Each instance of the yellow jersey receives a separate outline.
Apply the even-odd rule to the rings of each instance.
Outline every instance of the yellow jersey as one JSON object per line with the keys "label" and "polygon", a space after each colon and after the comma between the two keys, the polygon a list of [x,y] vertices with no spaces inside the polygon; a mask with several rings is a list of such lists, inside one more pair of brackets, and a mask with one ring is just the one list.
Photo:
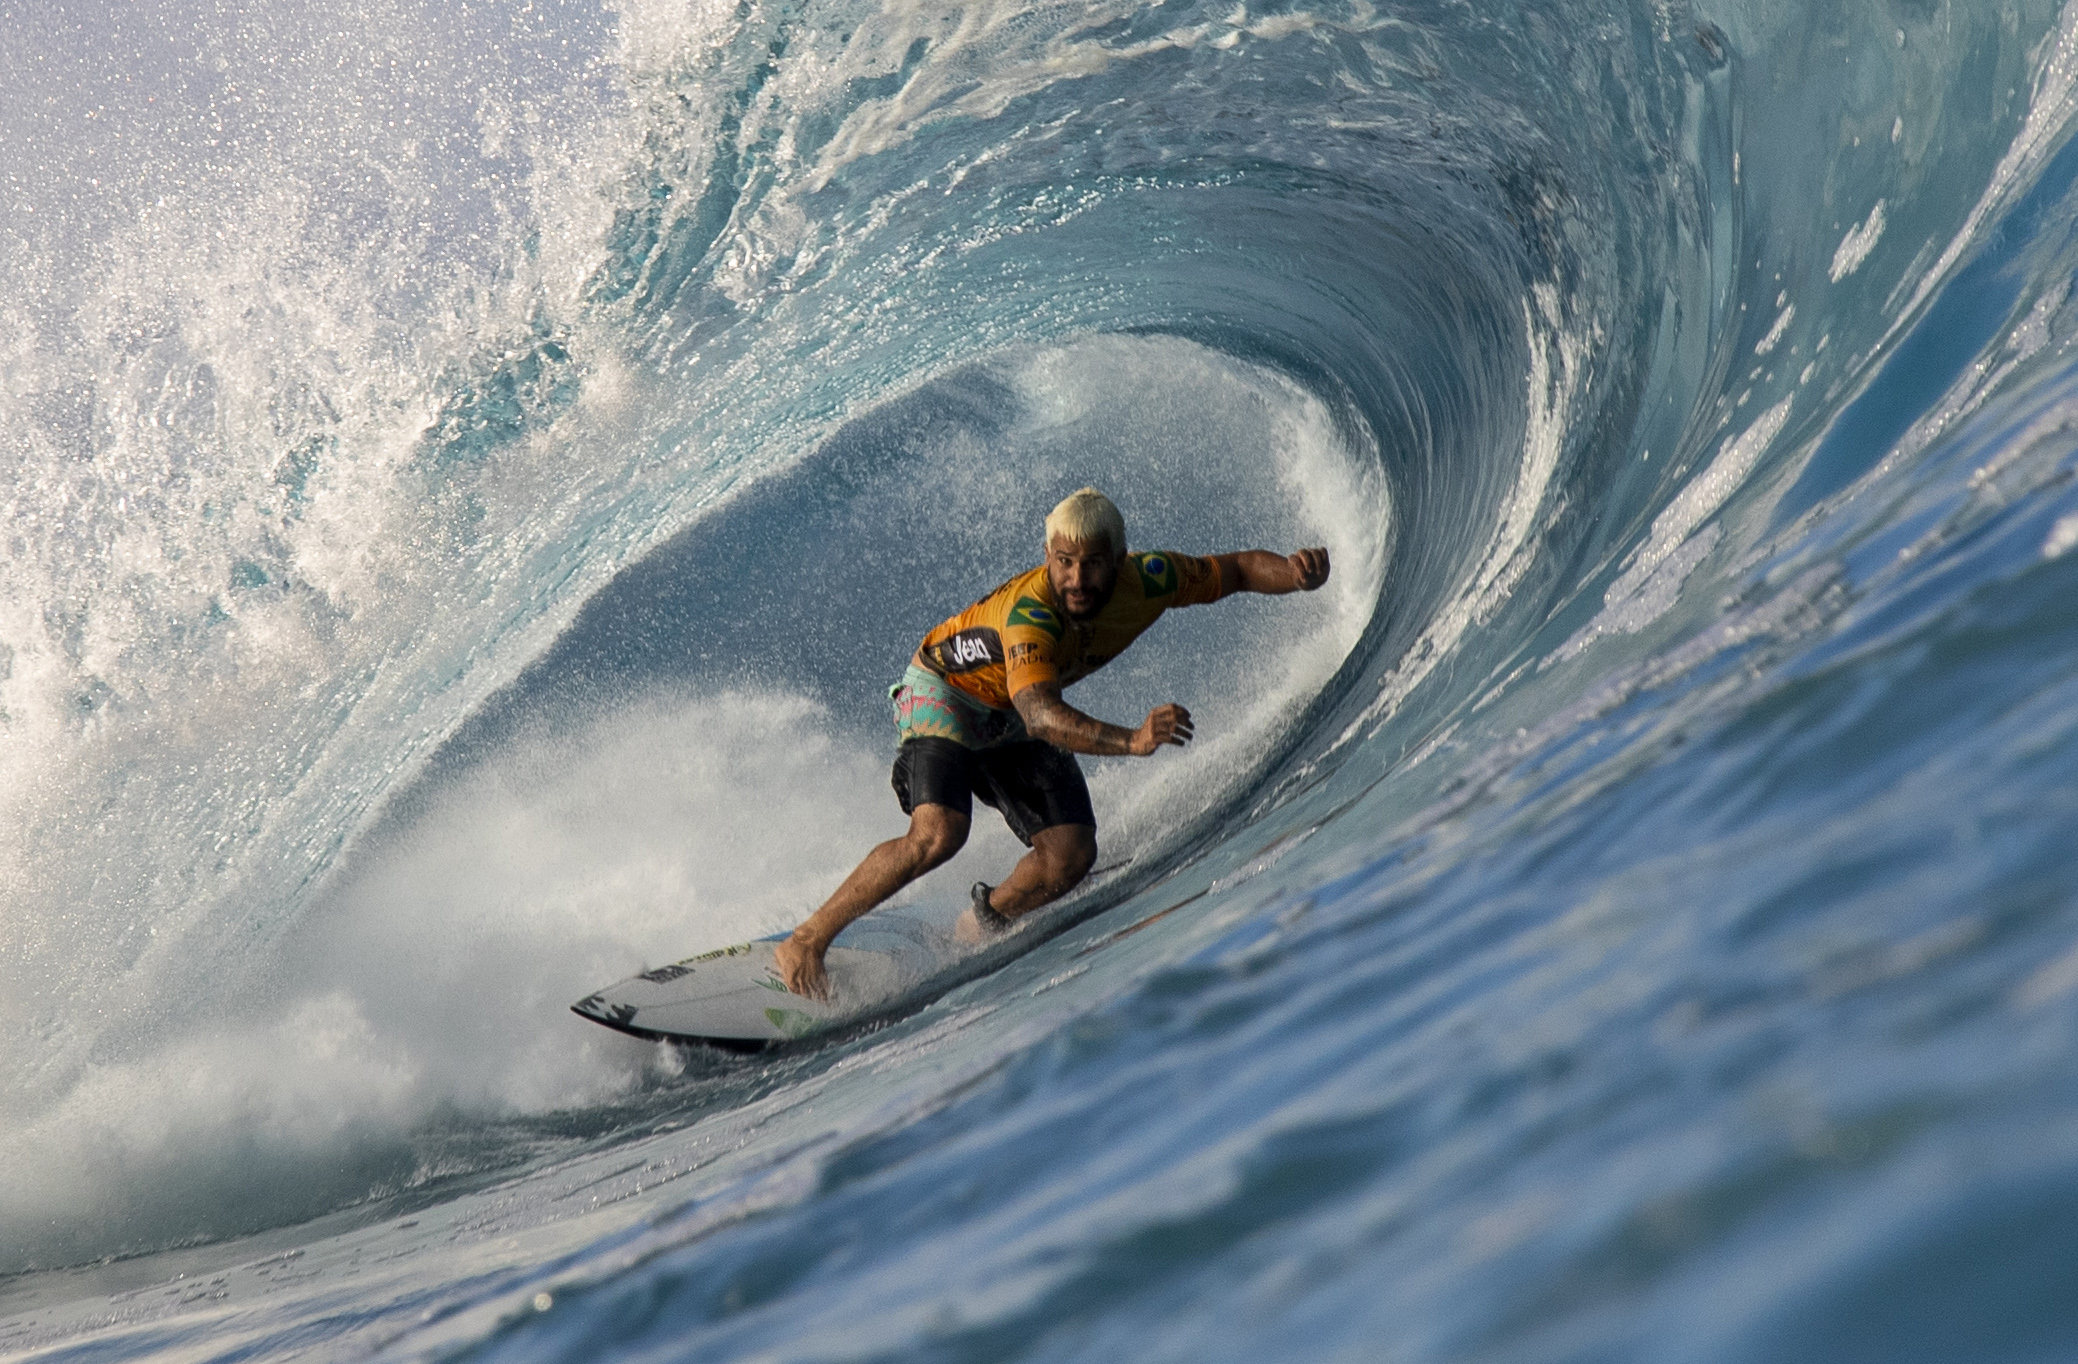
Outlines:
{"label": "yellow jersey", "polygon": [[1035,683],[1053,681],[1065,687],[1090,675],[1119,655],[1169,608],[1215,602],[1222,596],[1221,570],[1216,560],[1162,551],[1126,555],[1110,600],[1089,621],[1072,621],[1058,608],[1044,564],[1012,579],[928,633],[917,653],[916,661],[968,696],[995,710],[1013,710],[1011,697]]}

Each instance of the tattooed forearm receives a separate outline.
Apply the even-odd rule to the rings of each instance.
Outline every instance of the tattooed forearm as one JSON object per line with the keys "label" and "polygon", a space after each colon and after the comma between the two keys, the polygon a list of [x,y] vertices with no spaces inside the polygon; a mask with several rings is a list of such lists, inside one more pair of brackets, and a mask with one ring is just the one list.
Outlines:
{"label": "tattooed forearm", "polygon": [[1062,699],[1057,687],[1042,683],[1023,689],[1012,700],[1029,733],[1034,737],[1073,752],[1101,756],[1116,756],[1130,754],[1134,731],[1104,722],[1077,710]]}

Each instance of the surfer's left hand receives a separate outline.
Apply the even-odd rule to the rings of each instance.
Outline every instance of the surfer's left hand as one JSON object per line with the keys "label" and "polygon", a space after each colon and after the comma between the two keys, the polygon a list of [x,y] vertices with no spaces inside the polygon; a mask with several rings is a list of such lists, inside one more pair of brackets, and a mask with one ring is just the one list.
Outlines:
{"label": "surfer's left hand", "polygon": [[774,948],[774,962],[782,981],[790,991],[813,1000],[829,1002],[830,990],[824,964],[824,954],[822,950],[800,940],[798,936],[789,936]]}

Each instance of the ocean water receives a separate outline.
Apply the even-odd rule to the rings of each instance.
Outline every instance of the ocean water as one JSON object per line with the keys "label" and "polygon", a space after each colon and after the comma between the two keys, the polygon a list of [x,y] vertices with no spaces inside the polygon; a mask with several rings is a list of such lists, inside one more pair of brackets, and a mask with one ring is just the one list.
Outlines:
{"label": "ocean water", "polygon": [[[2056,1361],[2078,1356],[2078,13],[2050,0],[1283,0],[1201,3],[683,0],[90,5],[54,0],[0,12],[0,1354],[10,1359],[1737,1361]],[[872,842],[898,830],[883,693],[924,629],[1034,559],[1043,510],[1087,481],[1113,493],[1140,548],[1331,547],[1327,590],[1177,613],[1073,699],[1114,720],[1183,701],[1203,736],[1188,753],[1090,762],[1101,869],[1032,952],[895,1020],[748,1058],[650,1047],[573,1018],[568,1002],[632,971],[795,923]],[[985,818],[968,850],[886,912],[939,926],[1017,851]]]}

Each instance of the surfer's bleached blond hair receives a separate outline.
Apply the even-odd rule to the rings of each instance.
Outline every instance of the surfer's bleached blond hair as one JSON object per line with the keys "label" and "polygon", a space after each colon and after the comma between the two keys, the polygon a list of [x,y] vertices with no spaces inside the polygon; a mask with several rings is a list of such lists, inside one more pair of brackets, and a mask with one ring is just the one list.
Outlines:
{"label": "surfer's bleached blond hair", "polygon": [[1048,515],[1044,524],[1048,546],[1056,536],[1075,544],[1090,544],[1101,540],[1106,542],[1114,556],[1126,553],[1126,531],[1122,514],[1110,499],[1093,487],[1085,487],[1063,499]]}

